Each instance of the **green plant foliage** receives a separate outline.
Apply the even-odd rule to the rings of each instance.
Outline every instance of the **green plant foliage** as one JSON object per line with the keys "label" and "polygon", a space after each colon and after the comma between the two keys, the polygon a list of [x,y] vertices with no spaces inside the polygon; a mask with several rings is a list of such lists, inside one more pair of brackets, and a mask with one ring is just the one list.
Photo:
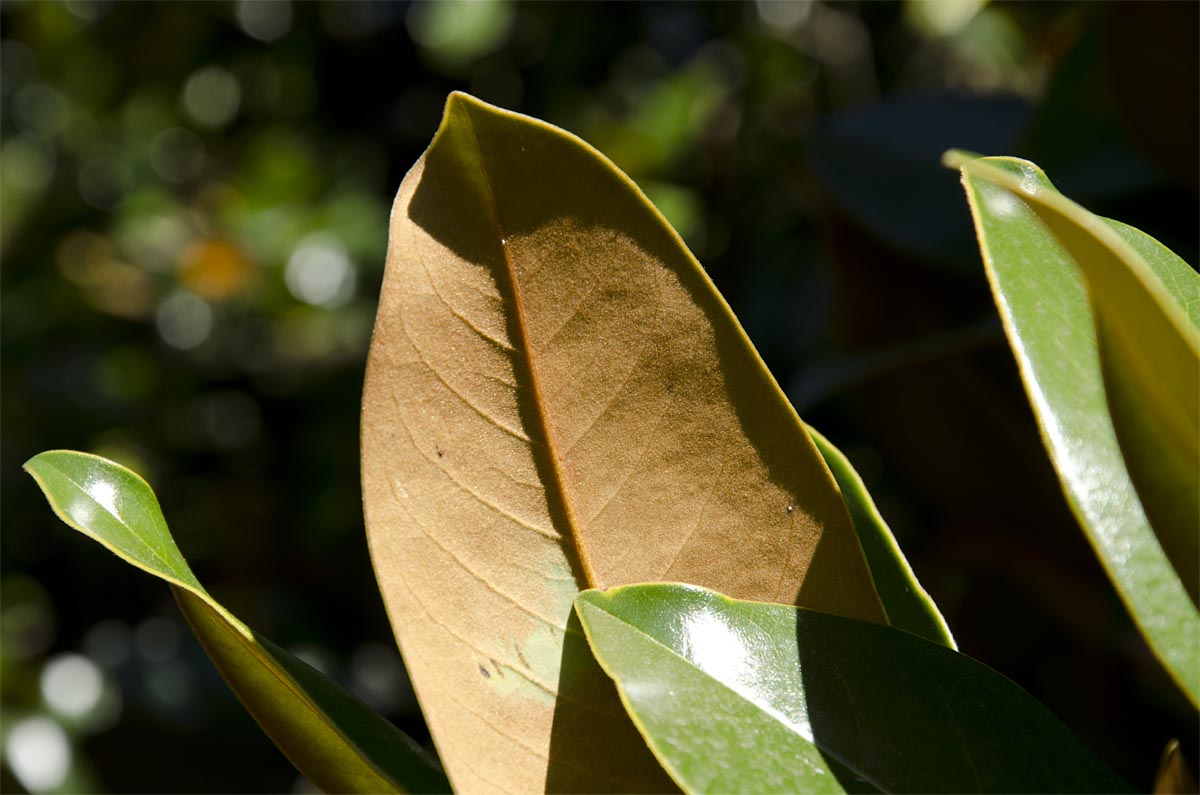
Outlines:
{"label": "green plant foliage", "polygon": [[97,456],[70,451],[48,451],[29,460],[24,466],[42,489],[53,510],[67,524],[98,542],[127,562],[168,582],[180,607],[196,635],[227,682],[272,740],[312,782],[327,792],[449,792],[449,785],[439,768],[420,747],[346,691],[303,662],[245,626],[207,593],[192,573],[169,531],[150,485],[129,469]]}
{"label": "green plant foliage", "polygon": [[954,649],[956,645],[949,628],[934,602],[918,581],[890,529],[876,507],[863,482],[845,455],[817,430],[806,424],[806,428],[831,471],[841,491],[853,521],[877,591],[891,625]]}
{"label": "green plant foliage", "polygon": [[[1187,405],[1200,370],[1195,354],[1197,275],[1153,239],[1126,226],[1100,219],[1062,197],[1034,164],[1008,158],[967,160],[958,155],[951,161],[961,165],[988,276],[1046,445],[1070,503],[1126,605],[1153,648],[1193,703],[1200,703],[1200,617],[1195,604],[1197,511],[1195,429],[1187,430],[1196,409]],[[1156,420],[1164,418],[1178,426],[1165,438]],[[1149,456],[1148,442],[1159,454]]]}
{"label": "green plant foliage", "polygon": [[733,600],[706,589],[674,584],[650,584],[581,593],[575,606],[594,653],[617,684],[623,700],[649,744],[678,783],[688,792],[1113,792],[1132,791],[1035,700],[1002,675],[964,655],[896,629],[789,606]]}

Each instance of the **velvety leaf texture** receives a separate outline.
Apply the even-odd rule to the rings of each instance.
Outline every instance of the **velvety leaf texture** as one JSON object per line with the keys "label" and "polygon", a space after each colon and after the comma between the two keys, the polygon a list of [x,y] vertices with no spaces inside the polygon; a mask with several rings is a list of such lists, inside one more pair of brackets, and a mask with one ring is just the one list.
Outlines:
{"label": "velvety leaf texture", "polygon": [[598,152],[561,129],[454,94],[432,144],[402,183],[393,211],[387,267],[367,371],[363,407],[363,487],[368,536],[379,584],[422,706],[453,783],[460,792],[622,789],[642,791],[673,786],[648,753],[571,620],[573,598],[583,588],[669,578],[712,586],[742,597],[803,604],[867,620],[884,621],[850,518],[811,440],[709,279],[671,228],[632,183]]}

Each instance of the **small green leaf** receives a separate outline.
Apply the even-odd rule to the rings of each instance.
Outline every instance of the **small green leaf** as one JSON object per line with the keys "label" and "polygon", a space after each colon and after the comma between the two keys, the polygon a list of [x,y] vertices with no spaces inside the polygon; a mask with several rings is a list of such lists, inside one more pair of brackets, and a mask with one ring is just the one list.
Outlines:
{"label": "small green leaf", "polygon": [[877,591],[891,625],[953,649],[957,648],[949,628],[933,601],[918,581],[890,529],[876,507],[863,482],[843,453],[818,431],[806,424],[806,428],[831,471],[842,493],[862,546]]}
{"label": "small green leaf", "polygon": [[904,631],[800,608],[734,600],[697,586],[651,584],[580,593],[575,606],[594,654],[618,686],[623,702],[659,760],[685,792],[1126,792],[1131,788],[1100,762],[1038,702],[1006,678],[973,659]]}
{"label": "small green leaf", "polygon": [[69,451],[49,451],[31,458],[24,466],[41,487],[55,513],[70,526],[100,543],[128,562],[168,582],[183,613],[215,665],[248,710],[289,759],[314,784],[327,792],[449,792],[448,782],[436,763],[414,742],[356,698],[295,657],[246,627],[210,596],[195,578],[170,534],[153,491],[139,475],[115,463],[93,455]]}
{"label": "small green leaf", "polygon": [[[1196,608],[1197,475],[1186,473],[1196,465],[1196,431],[1178,430],[1172,440],[1154,435],[1160,413],[1188,426],[1187,390],[1200,371],[1192,352],[1199,286],[1194,272],[1153,239],[1129,227],[1093,216],[1056,193],[1043,173],[1027,162],[998,157],[964,162],[960,154],[946,159],[961,166],[989,281],[1045,443],[1070,504],[1119,593],[1152,648],[1193,703],[1200,703],[1200,615]],[[1155,457],[1130,437],[1153,441]],[[1163,497],[1162,485],[1177,492],[1175,501]],[[1150,422],[1139,430],[1136,416]],[[1142,343],[1129,348],[1140,332]],[[1112,275],[1125,269],[1125,280]]]}
{"label": "small green leaf", "polygon": [[24,467],[42,489],[56,514],[65,522],[136,566],[171,583],[204,595],[204,590],[188,566],[169,531],[152,490],[142,478],[129,469],[97,456],[71,451],[50,451],[42,453],[27,461]]}

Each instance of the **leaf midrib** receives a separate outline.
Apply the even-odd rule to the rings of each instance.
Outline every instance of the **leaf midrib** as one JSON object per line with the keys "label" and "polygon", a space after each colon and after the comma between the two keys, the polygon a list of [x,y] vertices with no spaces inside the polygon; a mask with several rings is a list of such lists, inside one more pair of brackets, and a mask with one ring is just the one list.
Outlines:
{"label": "leaf midrib", "polygon": [[[249,654],[320,723],[326,727],[350,751],[356,754],[369,770],[381,780],[389,784],[399,792],[404,790],[388,773],[384,772],[368,754],[353,740],[348,736],[331,716],[309,696],[306,690],[274,658],[270,651],[255,640],[246,637],[238,628],[229,621],[227,611],[208,597],[188,592],[199,598],[203,608],[212,609],[221,620],[213,623],[229,635]],[[211,659],[219,659],[212,652],[202,633],[196,633],[197,638]]]}
{"label": "leaf midrib", "polygon": [[[1084,530],[1084,537],[1095,552],[1125,608],[1134,616],[1145,616],[1135,622],[1139,632],[1156,652],[1172,680],[1192,701],[1197,690],[1188,680],[1192,659],[1184,650],[1187,644],[1175,645],[1168,640],[1171,634],[1159,620],[1164,614],[1159,600],[1147,600],[1138,597],[1141,576],[1131,577],[1139,570],[1117,567],[1112,560],[1110,533],[1104,529],[1113,524],[1113,518],[1084,498],[1093,486],[1075,467],[1064,469],[1056,463],[1054,470],[1071,512]],[[961,171],[983,264],[1006,336],[1011,342],[1017,366],[1035,414],[1038,430],[1044,445],[1053,456],[1068,455],[1060,433],[1051,432],[1051,426],[1059,426],[1058,410],[1042,393],[1042,380],[1029,350],[1023,327],[1016,323],[1009,303],[1007,281],[1000,280],[985,218],[981,195],[985,185],[1007,193],[1023,203],[1033,219],[1044,227],[1044,223],[1022,195],[988,177],[988,173],[971,173],[964,166]],[[1154,534],[1138,501],[1140,532]],[[1137,499],[1132,481],[1125,479],[1126,489]],[[1195,621],[1200,620],[1200,613],[1194,611],[1188,615]],[[1064,257],[1073,258],[1063,246]],[[1054,236],[1047,227],[1046,234]]]}
{"label": "leaf midrib", "polygon": [[[119,514],[99,500],[63,469],[48,459],[45,464],[56,471],[61,477],[88,500],[100,508],[122,527],[154,557],[164,565],[162,569],[154,570],[144,563],[142,567],[160,576],[164,576],[192,589],[199,585],[186,563],[182,561],[182,569],[175,565]],[[112,550],[122,557],[132,562],[137,561],[131,554],[121,549],[110,539],[70,521],[68,523]],[[57,512],[66,521],[66,511]],[[57,501],[52,501],[52,508],[57,509]],[[190,583],[184,574],[191,577]]]}
{"label": "leaf midrib", "polygon": [[465,106],[462,111],[480,170],[487,200],[504,260],[506,274],[512,292],[516,324],[520,339],[515,347],[523,356],[532,394],[536,417],[549,461],[553,478],[553,488],[546,487],[548,497],[552,494],[561,507],[584,581],[581,588],[603,588],[588,560],[582,540],[582,529],[568,493],[555,440],[545,408],[546,404],[533,358],[533,352],[520,285],[507,241],[507,236],[497,203],[494,196],[487,167],[470,109]]}
{"label": "leaf midrib", "polygon": [[[389,784],[398,792],[404,789],[368,755],[304,689],[275,659],[273,654],[258,642],[251,630],[209,595],[193,574],[181,554],[178,565],[173,565],[132,523],[98,499],[62,467],[50,459],[42,459],[40,463],[51,470],[120,525],[154,557],[161,561],[162,567],[153,566],[114,543],[110,538],[86,527],[69,516],[36,469],[26,468],[43,490],[54,512],[68,525],[116,554],[128,563],[166,582],[179,599],[191,598],[195,600],[199,608],[209,610],[219,619],[211,624],[230,636],[350,751],[358,756],[379,781]],[[196,637],[214,662],[220,655],[213,654],[202,632],[197,632]],[[135,473],[131,473],[149,491],[149,485]],[[80,457],[100,459],[92,454],[74,453]],[[164,519],[164,530],[173,543]]]}

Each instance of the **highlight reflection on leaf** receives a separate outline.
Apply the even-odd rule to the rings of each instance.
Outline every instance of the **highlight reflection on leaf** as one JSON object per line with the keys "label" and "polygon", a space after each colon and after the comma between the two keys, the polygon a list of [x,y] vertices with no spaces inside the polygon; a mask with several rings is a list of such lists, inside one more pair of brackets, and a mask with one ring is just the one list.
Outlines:
{"label": "highlight reflection on leaf", "polygon": [[[1200,276],[1153,239],[1124,225],[1098,218],[1059,194],[1036,165],[1010,158],[971,159],[952,153],[947,162],[961,166],[988,277],[1045,443],[1070,504],[1119,593],[1155,653],[1194,704],[1200,702],[1200,617],[1193,592],[1197,580],[1196,529],[1196,456],[1180,451],[1198,441],[1184,431],[1148,460],[1139,441],[1130,446],[1130,437],[1145,431],[1152,440],[1158,431],[1138,427],[1130,418],[1157,416],[1156,404],[1167,406],[1163,414],[1186,418],[1184,395],[1200,381],[1200,365],[1196,357],[1195,294],[1200,288]],[[1121,342],[1103,330],[1120,326]],[[1176,500],[1168,495],[1186,482]],[[1142,338],[1131,350],[1130,336]]]}
{"label": "highlight reflection on leaf", "polygon": [[247,627],[212,598],[193,575],[169,531],[154,494],[146,482],[129,469],[97,456],[70,451],[52,451],[39,454],[25,464],[59,517],[70,526],[97,541],[125,561],[168,582],[180,608],[208,654],[240,700],[289,760],[316,785],[329,792],[448,792],[450,788],[436,762],[405,735],[354,697],[305,663]]}
{"label": "highlight reflection on leaf", "polygon": [[1104,766],[1050,712],[1012,682],[976,660],[902,630],[800,608],[737,600],[694,586],[660,583],[581,592],[575,604],[593,653],[618,686],[623,701],[645,739],[678,784],[688,792],[1129,792],[1129,786]]}

